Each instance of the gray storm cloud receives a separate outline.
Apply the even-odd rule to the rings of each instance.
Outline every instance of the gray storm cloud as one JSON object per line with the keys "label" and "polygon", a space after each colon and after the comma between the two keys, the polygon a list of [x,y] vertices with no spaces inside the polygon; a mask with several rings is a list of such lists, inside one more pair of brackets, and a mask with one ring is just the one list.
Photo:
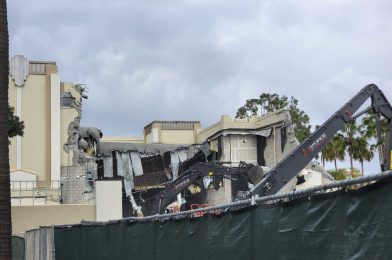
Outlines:
{"label": "gray storm cloud", "polygon": [[200,120],[204,127],[217,121],[222,114],[234,115],[237,109],[247,98],[256,97],[263,92],[272,92],[298,97],[302,108],[311,116],[313,124],[320,124],[365,85],[372,82],[379,84],[392,101],[391,55],[392,51],[392,5],[390,1],[216,1],[96,1],[8,0],[11,55],[22,54],[33,60],[52,60],[58,63],[62,80],[86,83],[89,88],[89,98],[84,104],[83,124],[101,128],[105,135],[138,135],[146,124],[153,120]]}

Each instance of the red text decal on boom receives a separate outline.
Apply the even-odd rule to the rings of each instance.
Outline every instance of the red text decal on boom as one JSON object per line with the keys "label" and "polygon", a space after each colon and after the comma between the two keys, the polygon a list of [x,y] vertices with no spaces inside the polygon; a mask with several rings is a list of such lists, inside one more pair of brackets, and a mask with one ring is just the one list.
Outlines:
{"label": "red text decal on boom", "polygon": [[183,180],[179,183],[175,185],[172,189],[176,191],[178,190],[189,183],[190,182],[190,178],[187,178]]}
{"label": "red text decal on boom", "polygon": [[323,133],[320,137],[315,140],[309,147],[303,149],[302,152],[305,157],[306,157],[308,153],[310,153],[314,151],[319,147],[326,141],[326,137],[327,137],[325,133]]}

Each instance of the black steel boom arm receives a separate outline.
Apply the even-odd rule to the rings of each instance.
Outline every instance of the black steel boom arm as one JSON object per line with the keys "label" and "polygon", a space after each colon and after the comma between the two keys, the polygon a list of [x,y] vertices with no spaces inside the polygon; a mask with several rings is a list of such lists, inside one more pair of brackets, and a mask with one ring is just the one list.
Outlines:
{"label": "black steel boom arm", "polygon": [[152,215],[157,214],[162,214],[165,210],[169,204],[173,202],[178,194],[183,191],[187,188],[192,184],[197,184],[202,187],[203,183],[202,177],[208,176],[213,179],[213,184],[215,189],[219,189],[219,184],[223,178],[230,178],[238,176],[244,173],[249,175],[253,172],[260,168],[253,165],[244,163],[237,167],[227,167],[216,163],[198,162],[193,164],[190,168],[183,173],[175,180],[169,184],[168,184],[166,188],[158,194],[154,200],[150,214]]}
{"label": "black steel boom arm", "polygon": [[388,122],[388,130],[386,134],[384,157],[384,162],[381,166],[382,170],[392,169],[391,159],[392,155],[392,108],[382,91],[375,84],[371,84],[366,86],[331,117],[306,140],[281,161],[270,171],[264,177],[250,192],[251,195],[259,195],[263,196],[277,193],[282,188],[293,178],[319,153],[322,148],[338,131],[342,129],[344,125],[353,120],[355,112],[366,102],[368,98],[371,98],[371,108],[376,114],[378,122],[380,114],[386,118]]}
{"label": "black steel boom arm", "polygon": [[241,161],[238,167],[227,167],[215,162],[197,162],[184,172],[176,179],[172,182],[168,184],[166,188],[159,193],[154,199],[150,214],[151,215],[160,214],[164,213],[168,205],[173,202],[178,194],[193,184],[197,184],[199,186],[203,186],[203,177],[207,176],[211,177],[213,186],[217,190],[223,178],[239,178],[244,174],[250,183],[258,183],[261,179],[263,174],[261,168],[252,164],[248,164]]}

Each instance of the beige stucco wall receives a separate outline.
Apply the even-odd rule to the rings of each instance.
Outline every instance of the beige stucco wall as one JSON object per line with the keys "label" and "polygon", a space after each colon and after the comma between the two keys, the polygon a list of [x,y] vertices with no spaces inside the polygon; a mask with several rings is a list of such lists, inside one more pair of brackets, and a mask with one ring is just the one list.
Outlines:
{"label": "beige stucco wall", "polygon": [[46,94],[47,89],[46,82],[46,75],[29,75],[23,87],[21,87],[22,93],[22,103],[21,116],[25,124],[24,136],[21,138],[22,142],[22,170],[33,173],[38,174],[38,180],[46,180],[46,174],[51,170],[47,168],[46,160],[50,160],[50,152],[47,148],[47,142],[50,142],[50,133],[47,133],[46,123],[48,119],[46,117],[46,101],[47,103]]}
{"label": "beige stucco wall", "polygon": [[81,99],[81,94],[74,88],[75,84],[70,82],[63,82],[63,86],[62,91],[67,92],[65,93],[69,93],[76,99],[74,100],[80,101]]}
{"label": "beige stucco wall", "polygon": [[96,221],[103,221],[114,220],[122,218],[122,184],[121,180],[107,181],[100,180],[95,182],[96,184]]}
{"label": "beige stucco wall", "polygon": [[132,136],[116,137],[110,136],[104,136],[99,140],[102,142],[108,142],[125,143],[145,143],[144,139],[142,136],[138,137]]}
{"label": "beige stucco wall", "polygon": [[266,165],[266,166],[271,168],[275,166],[279,161],[283,159],[283,153],[281,149],[281,127],[276,127],[272,132],[270,137],[268,139],[267,137],[265,152],[264,150],[264,154]]}
{"label": "beige stucco wall", "polygon": [[71,154],[67,153],[64,149],[64,144],[66,144],[68,140],[68,129],[69,125],[78,115],[78,113],[76,109],[72,108],[62,108],[60,112],[61,116],[61,120],[60,124],[61,124],[60,130],[61,134],[61,145],[60,149],[61,153],[61,166],[72,166],[72,151]]}
{"label": "beige stucco wall", "polygon": [[45,226],[67,224],[73,224],[80,223],[80,220],[95,221],[95,205],[51,205],[49,206],[15,206],[11,207],[12,221],[12,230],[13,234],[24,232],[27,230],[38,228],[40,226]]}
{"label": "beige stucco wall", "polygon": [[223,157],[220,159],[223,161],[228,161],[232,162],[232,166],[237,166],[240,161],[244,161],[248,163],[257,164],[257,141],[256,136],[252,135],[231,135],[222,137],[223,145]]}
{"label": "beige stucco wall", "polygon": [[234,119],[229,116],[225,115],[222,116],[220,121],[204,129],[198,131],[197,138],[197,143],[202,143],[219,131],[226,129],[258,129],[290,119],[290,113],[286,110],[282,109],[275,112],[272,112],[266,115],[261,117],[255,116],[245,119]]}
{"label": "beige stucco wall", "polygon": [[15,107],[16,107],[16,87],[12,78],[11,77],[10,75],[9,78],[9,87],[8,91],[9,99],[9,105]]}
{"label": "beige stucco wall", "polygon": [[[45,68],[46,74],[28,74],[25,84],[21,87],[16,87],[12,78],[10,76],[9,87],[9,102],[11,106],[15,107],[15,114],[18,114],[18,107],[21,119],[25,125],[24,136],[12,138],[10,146],[10,168],[11,172],[18,170],[38,175],[36,180],[47,181],[54,179],[59,180],[60,165],[68,165],[68,156],[63,149],[63,144],[67,142],[68,137],[67,130],[69,124],[78,114],[76,109],[60,109],[60,90],[68,92],[80,102],[81,97],[80,93],[73,88],[74,83],[63,83],[60,88],[59,78],[57,72],[57,66],[52,64],[45,64]],[[17,139],[19,137],[21,141],[18,150]],[[18,158],[21,158],[21,162],[18,167]],[[16,102],[20,96],[20,103]],[[21,94],[18,96],[18,88]],[[18,156],[19,151],[21,156]]]}
{"label": "beige stucco wall", "polygon": [[195,134],[193,130],[160,130],[160,137],[159,142],[163,144],[194,144],[195,142]]}
{"label": "beige stucco wall", "polygon": [[[193,129],[183,128],[180,126],[179,128],[175,127],[176,128],[163,129],[161,124],[169,122],[171,121],[165,121],[161,122],[160,121],[151,123],[151,124],[147,126],[152,128],[146,134],[146,126],[144,132],[144,140],[146,144],[156,143],[165,144],[195,144],[197,141],[197,133],[200,131],[201,125],[199,122],[190,122],[184,121],[186,123],[193,123]],[[172,121],[176,123],[181,123],[182,121]]]}
{"label": "beige stucco wall", "polygon": [[[60,116],[61,114],[60,127],[60,133],[61,137],[60,140],[60,157],[61,155],[60,162],[61,166],[72,166],[72,160],[73,154],[72,150],[68,153],[64,150],[64,146],[68,141],[68,128],[71,122],[75,120],[79,113],[76,108],[61,107]],[[63,82],[61,85],[61,92],[68,93],[75,99],[76,103],[80,103],[82,100],[81,94],[75,89],[75,84],[70,82]]]}
{"label": "beige stucco wall", "polygon": [[[11,139],[10,138],[11,143],[9,147],[9,158],[10,170],[12,171],[16,170],[16,137],[15,137]],[[9,77],[9,86],[10,86],[8,90],[9,100],[9,105],[15,108],[15,114],[16,112],[16,87],[11,77]]]}
{"label": "beige stucco wall", "polygon": [[11,142],[9,146],[9,159],[10,171],[12,172],[16,170],[16,155],[17,157],[16,150],[16,137],[12,138],[11,137],[10,142]]}
{"label": "beige stucco wall", "polygon": [[152,143],[152,133],[148,133],[150,134],[146,134],[145,137],[145,143],[148,144]]}

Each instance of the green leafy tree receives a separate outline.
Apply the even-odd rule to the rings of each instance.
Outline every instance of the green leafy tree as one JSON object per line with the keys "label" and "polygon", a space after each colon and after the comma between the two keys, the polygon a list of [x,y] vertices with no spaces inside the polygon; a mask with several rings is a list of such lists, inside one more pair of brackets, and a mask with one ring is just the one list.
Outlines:
{"label": "green leafy tree", "polygon": [[24,122],[20,120],[20,118],[14,114],[14,108],[10,106],[8,106],[8,137],[11,138],[18,135],[19,136],[23,136],[24,132]]}
{"label": "green leafy tree", "polygon": [[328,170],[328,173],[336,180],[343,180],[349,178],[355,178],[361,176],[360,172],[358,169],[354,168],[348,170],[344,168],[340,168],[336,170]]}
{"label": "green leafy tree", "polygon": [[346,169],[342,168],[338,169],[332,170],[328,170],[328,173],[336,180],[343,180],[348,178],[348,174]]}
{"label": "green leafy tree", "polygon": [[286,95],[281,96],[277,94],[262,93],[258,99],[248,99],[244,106],[240,107],[237,111],[236,116],[238,118],[244,118],[259,114],[263,115],[269,112],[272,112],[283,108],[287,108],[290,113],[292,122],[296,125],[295,134],[297,139],[301,142],[308,138],[311,132],[310,118],[305,112],[298,107],[299,102],[296,98],[292,97],[289,99]]}

